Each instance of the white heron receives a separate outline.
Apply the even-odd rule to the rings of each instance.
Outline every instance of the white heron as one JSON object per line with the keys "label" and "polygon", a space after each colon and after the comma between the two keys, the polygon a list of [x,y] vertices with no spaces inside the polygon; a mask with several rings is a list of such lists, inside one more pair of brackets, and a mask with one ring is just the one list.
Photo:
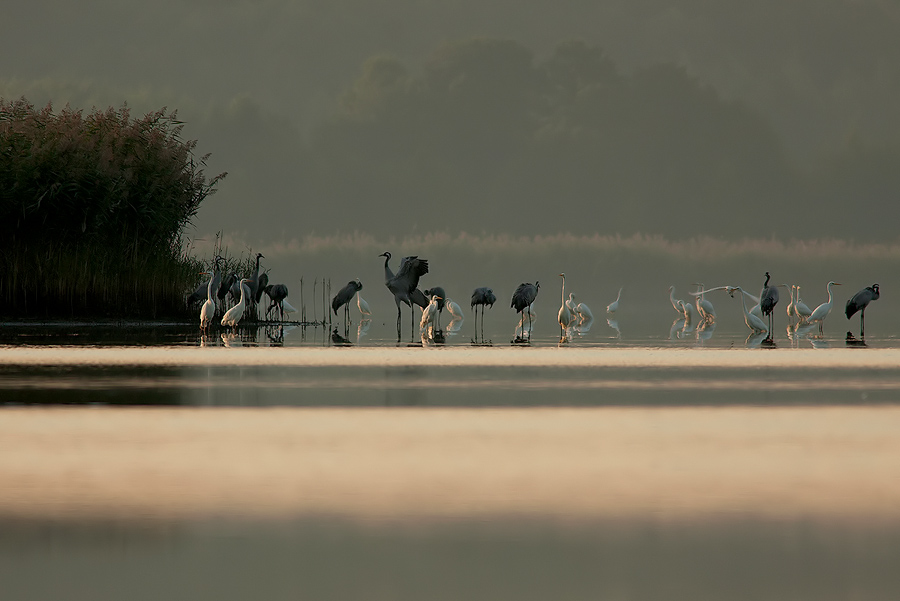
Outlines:
{"label": "white heron", "polygon": [[796,286],[791,284],[790,298],[790,302],[786,308],[786,312],[790,322],[793,318],[797,316],[795,301],[795,296]]}
{"label": "white heron", "polygon": [[830,281],[826,286],[828,296],[828,300],[815,308],[807,319],[807,323],[818,323],[820,335],[824,335],[823,328],[824,321],[831,312],[833,304],[833,299],[832,286],[842,284],[832,281]]}
{"label": "white heron", "polygon": [[742,293],[740,297],[745,323],[753,332],[763,332],[768,333],[768,329],[767,325],[763,319],[747,310],[744,298],[744,292],[742,288],[738,287],[733,287],[735,291],[739,291]]}
{"label": "white heron", "polygon": [[371,316],[371,310],[366,300],[360,295],[359,291],[357,291],[357,306],[360,313],[364,316]]}
{"label": "white heron", "polygon": [[572,314],[570,311],[566,301],[565,290],[565,273],[561,273],[558,275],[562,278],[561,291],[561,306],[558,313],[558,320],[561,330],[561,340],[566,340],[566,330],[571,322],[572,320]]}
{"label": "white heron", "polygon": [[[216,308],[214,297],[213,288],[218,286],[214,281],[215,277],[211,277],[207,285],[207,298],[201,309],[200,316],[200,327],[202,331],[208,329],[215,314]],[[205,273],[201,275],[209,275],[211,274]]]}
{"label": "white heron", "polygon": [[437,319],[440,297],[436,295],[432,295],[430,301],[423,311],[420,322],[420,331],[424,333],[426,336],[429,335],[429,329],[433,329]]}
{"label": "white heron", "polygon": [[674,294],[675,289],[674,285],[669,287],[669,298],[672,305],[675,310],[679,313],[683,315],[684,311],[682,307],[678,304],[682,302],[682,301],[675,299]]}
{"label": "white heron", "polygon": [[606,307],[607,313],[612,314],[618,310],[621,293],[624,288],[620,287],[618,294],[615,300]]}
{"label": "white heron", "polygon": [[800,288],[799,284],[796,288],[796,296],[794,306],[796,314],[800,322],[806,322],[812,311],[800,297]]}
{"label": "white heron", "polygon": [[575,313],[577,316],[579,324],[580,325],[593,321],[594,317],[592,312],[588,306],[585,303],[581,302],[575,306]]}
{"label": "white heron", "polygon": [[226,312],[221,322],[221,326],[227,326],[236,327],[243,315],[246,306],[247,300],[250,296],[250,291],[247,284],[250,279],[244,278],[239,281],[241,293],[239,302]]}
{"label": "white heron", "polygon": [[[735,286],[725,285],[727,286],[720,286],[704,290],[704,294],[715,291],[724,290],[733,297],[734,292],[740,289],[743,295],[752,300],[755,304],[749,309],[749,313],[761,319],[763,317],[759,306],[760,299],[745,290]],[[699,296],[700,293],[696,292],[689,292],[693,296]],[[784,286],[783,284],[779,286]]]}
{"label": "white heron", "polygon": [[576,309],[575,297],[574,293],[569,293],[568,298],[566,301],[566,305],[568,308],[573,318],[576,318],[576,312],[575,307]]}
{"label": "white heron", "polygon": [[715,320],[716,316],[715,310],[711,302],[706,299],[705,298],[704,284],[698,283],[697,285],[699,289],[695,302],[698,312],[703,320],[709,322]]}

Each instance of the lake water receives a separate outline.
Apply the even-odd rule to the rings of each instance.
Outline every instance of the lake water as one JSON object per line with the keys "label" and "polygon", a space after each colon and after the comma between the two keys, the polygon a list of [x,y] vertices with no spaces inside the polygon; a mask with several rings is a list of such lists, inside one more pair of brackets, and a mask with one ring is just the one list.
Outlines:
{"label": "lake water", "polygon": [[273,328],[201,338],[194,327],[175,324],[74,324],[5,325],[0,336],[0,573],[1,599],[621,599],[626,600],[895,599],[900,583],[900,344],[892,335],[868,338],[865,347],[843,335],[776,337],[774,347],[721,326],[708,336],[663,327],[633,334],[600,323],[561,345],[551,329],[526,344],[512,344],[513,331],[489,331],[488,343],[473,343],[474,331],[447,336],[444,344],[397,342],[389,323],[349,328],[341,341],[322,329]]}

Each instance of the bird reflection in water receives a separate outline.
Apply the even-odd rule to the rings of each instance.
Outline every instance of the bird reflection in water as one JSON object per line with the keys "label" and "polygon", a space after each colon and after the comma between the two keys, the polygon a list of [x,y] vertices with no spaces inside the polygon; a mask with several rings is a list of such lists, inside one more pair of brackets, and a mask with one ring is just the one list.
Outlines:
{"label": "bird reflection in water", "polygon": [[343,336],[338,332],[338,328],[336,327],[332,330],[331,338],[333,344],[339,346],[351,346],[352,344],[348,338]]}
{"label": "bird reflection in water", "polygon": [[716,328],[716,321],[703,320],[696,330],[696,337],[699,343],[703,343],[710,340]]}
{"label": "bird reflection in water", "polygon": [[452,336],[458,334],[462,327],[465,318],[460,317],[458,318],[454,317],[447,325],[445,329],[446,335]]}
{"label": "bird reflection in water", "polygon": [[367,334],[371,324],[371,319],[363,319],[358,323],[357,336],[357,343],[359,343],[363,337]]}
{"label": "bird reflection in water", "polygon": [[621,338],[621,331],[619,327],[618,320],[607,318],[607,322],[608,326],[614,330],[616,334],[615,336],[616,340]]}

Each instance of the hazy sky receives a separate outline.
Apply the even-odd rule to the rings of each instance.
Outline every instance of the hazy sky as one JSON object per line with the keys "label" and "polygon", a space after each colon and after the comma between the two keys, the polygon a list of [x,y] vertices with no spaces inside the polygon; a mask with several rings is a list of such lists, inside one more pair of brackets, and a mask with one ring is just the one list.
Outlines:
{"label": "hazy sky", "polygon": [[[450,198],[430,203],[441,191],[406,191],[408,198],[421,199],[413,226],[400,218],[397,231],[390,230],[392,187],[353,181],[353,163],[327,163],[349,182],[340,195],[324,184],[309,189],[306,172],[324,147],[346,156],[333,131],[321,129],[363,73],[365,61],[373,56],[392,55],[415,82],[443,43],[475,37],[509,40],[533,53],[534,64],[546,60],[561,41],[578,39],[600,50],[625,78],[659,62],[680,66],[697,87],[715,96],[714,104],[773,134],[739,157],[756,163],[760,152],[779,155],[773,171],[761,171],[760,180],[782,168],[790,170],[790,180],[805,190],[800,205],[791,208],[805,238],[822,222],[831,238],[847,223],[847,213],[816,214],[816,198],[834,188],[820,173],[852,173],[836,184],[858,181],[870,164],[878,164],[864,214],[850,213],[851,223],[879,225],[878,207],[898,204],[893,178],[900,131],[900,4],[878,0],[816,0],[741,2],[635,0],[474,1],[397,0],[375,3],[364,0],[159,1],[151,3],[128,0],[42,1],[10,3],[0,23],[0,96],[81,108],[118,106],[126,101],[139,114],[167,106],[186,122],[185,137],[199,140],[199,151],[212,153],[208,173],[230,172],[199,213],[192,237],[207,238],[222,230],[239,254],[250,246],[283,256],[301,252],[290,242],[307,236],[375,232],[377,240],[400,247],[407,236],[439,231],[455,235],[464,230],[477,235],[504,231],[503,212],[531,213],[529,233],[590,235],[595,223],[602,234],[632,235],[644,229],[634,215],[619,229],[616,214],[598,198],[596,213],[561,219],[539,207],[555,203],[552,186],[546,198],[513,207],[512,192],[482,190],[481,179],[472,180],[479,199]],[[650,233],[678,239],[717,234],[703,223],[703,214],[665,230],[665,225],[690,212],[691,179],[674,202],[685,202]],[[709,205],[720,221],[753,209],[723,193],[721,203]],[[631,163],[636,177],[654,180],[660,159],[645,164],[639,153]],[[496,197],[504,204],[491,221],[478,223],[476,209],[489,206]],[[827,161],[850,148],[866,148],[865,161],[861,150],[829,171]],[[746,238],[764,238],[776,232],[758,228],[744,233]],[[773,197],[792,197],[780,182],[771,183]],[[419,150],[406,148],[396,172]],[[472,222],[454,218],[456,203]],[[645,199],[648,217],[657,212],[652,199]],[[739,149],[742,139],[727,142]],[[840,196],[828,201],[840,207]]]}

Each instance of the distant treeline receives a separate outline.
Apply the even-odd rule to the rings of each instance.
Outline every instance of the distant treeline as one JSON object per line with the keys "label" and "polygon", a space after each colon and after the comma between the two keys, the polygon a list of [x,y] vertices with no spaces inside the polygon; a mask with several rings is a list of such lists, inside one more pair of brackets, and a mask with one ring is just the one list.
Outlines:
{"label": "distant treeline", "polygon": [[[541,58],[517,41],[484,38],[447,42],[416,67],[397,57],[375,56],[365,62],[357,79],[343,94],[330,121],[313,131],[292,194],[322,201],[324,206],[353,208],[342,215],[365,215],[365,230],[384,236],[442,231],[603,234],[657,233],[673,238],[706,234],[734,236],[861,237],[892,235],[900,212],[900,144],[873,147],[850,137],[844,150],[808,161],[815,167],[800,166],[788,156],[775,126],[745,103],[724,97],[672,62],[625,73],[598,47],[578,41],[559,43],[551,54]],[[343,231],[364,227],[357,219],[345,223],[327,210],[304,220],[310,230]]]}
{"label": "distant treeline", "polygon": [[134,119],[127,107],[85,113],[67,107],[56,114],[50,105],[37,109],[24,99],[0,101],[0,317],[60,318],[65,317],[153,318],[185,314],[184,293],[195,285],[201,265],[185,253],[182,231],[225,174],[208,179],[203,171],[207,157],[195,158],[192,152],[196,142],[181,140],[182,125],[175,114],[164,109]]}

